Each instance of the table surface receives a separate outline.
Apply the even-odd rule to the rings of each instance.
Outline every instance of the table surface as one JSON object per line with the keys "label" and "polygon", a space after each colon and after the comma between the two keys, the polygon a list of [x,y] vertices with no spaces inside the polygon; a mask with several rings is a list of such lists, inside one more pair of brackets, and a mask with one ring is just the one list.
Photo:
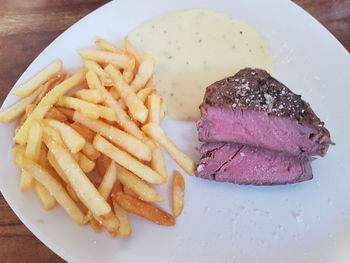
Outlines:
{"label": "table surface", "polygon": [[[44,0],[33,0],[29,1],[15,0],[1,0],[0,19],[0,56],[2,63],[0,63],[0,103],[2,103],[11,88],[23,72],[41,51],[66,29],[78,20],[108,1],[104,0],[60,0],[56,1]],[[28,263],[37,262],[46,263],[65,262],[51,251],[32,234],[21,222],[13,212],[0,193],[0,261],[9,263],[16,262],[24,262]],[[319,21],[350,51],[350,0],[294,0],[294,2],[301,6]]]}

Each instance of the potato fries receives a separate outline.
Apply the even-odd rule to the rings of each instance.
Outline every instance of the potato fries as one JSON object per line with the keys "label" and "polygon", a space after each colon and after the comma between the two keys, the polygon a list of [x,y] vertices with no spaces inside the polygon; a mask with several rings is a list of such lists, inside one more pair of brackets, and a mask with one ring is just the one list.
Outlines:
{"label": "potato fries", "polygon": [[35,162],[25,157],[23,153],[17,152],[15,155],[15,161],[18,166],[27,171],[38,181],[47,188],[50,193],[57,201],[63,208],[72,219],[78,224],[83,224],[84,216],[80,209],[70,197],[62,185],[60,184],[48,173],[39,165]]}
{"label": "potato fries", "polygon": [[173,201],[172,199],[173,209],[173,213],[175,217],[178,217],[181,213],[183,209],[184,205],[184,194],[185,184],[183,176],[177,171],[174,171],[173,174],[172,191],[172,195]]}
{"label": "potato fries", "polygon": [[137,160],[131,156],[126,152],[119,149],[110,143],[105,139],[99,135],[96,135],[93,144],[97,150],[106,155],[117,163],[131,171],[136,175],[148,182],[152,184],[161,184],[164,182],[164,178],[147,166]]}
{"label": "potato fries", "polygon": [[51,76],[56,74],[60,71],[62,70],[62,61],[58,60],[57,60],[44,69],[30,80],[26,83],[22,85],[14,91],[13,90],[12,95],[16,96],[25,97],[29,95],[34,91],[40,87],[40,85],[47,81]]}
{"label": "potato fries", "polygon": [[118,169],[118,173],[117,177],[120,182],[125,186],[130,189],[142,200],[152,202],[162,202],[166,200],[160,195],[152,188],[145,183],[145,182],[135,175],[123,167],[119,166]]}
{"label": "potato fries", "polygon": [[165,148],[180,166],[191,175],[194,171],[194,162],[178,149],[159,126],[166,114],[166,106],[162,97],[157,92],[153,80],[155,61],[152,55],[146,52],[142,58],[134,46],[125,37],[124,50],[103,39],[97,39],[95,43],[98,49],[86,49],[78,51],[84,62],[84,66],[71,75],[62,69],[62,62],[58,60],[43,70],[29,81],[12,93],[23,98],[0,114],[0,122],[10,122],[18,118],[13,139],[16,144],[13,148],[15,162],[22,170],[19,187],[23,191],[28,190],[32,185],[45,210],[51,210],[58,202],[75,222],[81,225],[89,223],[95,232],[101,232],[104,228],[114,237],[128,238],[131,234],[131,226],[128,213],[133,213],[157,224],[170,226],[175,225],[175,218],[180,215],[184,205],[184,179],[178,172],[174,172],[172,183],[172,215],[148,202],[162,202],[166,199],[156,191],[153,185],[166,184],[168,175],[166,164],[161,146]]}
{"label": "potato fries", "polygon": [[121,192],[116,192],[118,193],[112,194],[112,199],[116,201],[122,208],[128,212],[142,217],[157,224],[166,226],[170,226],[175,225],[175,220],[173,216],[158,208],[146,202]]}
{"label": "potato fries", "polygon": [[60,134],[66,146],[69,148],[72,153],[76,153],[83,149],[84,145],[85,145],[86,141],[81,135],[68,125],[62,122],[61,122],[54,120],[46,120],[46,122],[45,123],[60,132]]}
{"label": "potato fries", "polygon": [[75,112],[74,117],[73,115],[73,120],[85,126],[108,139],[116,145],[121,147],[126,150],[131,154],[136,157],[142,160],[151,161],[151,151],[150,147],[133,136],[130,135],[119,129],[105,123],[101,121],[97,120],[90,119],[78,112]]}
{"label": "potato fries", "polygon": [[75,73],[70,77],[54,88],[43,98],[34,110],[28,117],[16,134],[14,138],[14,141],[19,144],[23,144],[27,141],[28,132],[34,120],[39,120],[43,118],[52,105],[56,103],[61,96],[73,88],[85,81],[85,70],[86,69],[82,68]]}
{"label": "potato fries", "polygon": [[117,70],[111,65],[108,65],[105,69],[105,70],[110,76],[114,85],[117,89],[121,97],[125,102],[127,106],[131,113],[132,117],[139,121],[143,123],[147,120],[148,111],[141,100],[140,100],[132,89],[124,80],[121,73]]}
{"label": "potato fries", "polygon": [[190,175],[194,175],[195,169],[195,164],[186,154],[179,150],[176,146],[169,138],[165,133],[160,126],[154,123],[149,123],[142,127],[142,130],[165,148],[174,159],[181,168]]}
{"label": "potato fries", "polygon": [[16,119],[23,114],[26,110],[27,106],[29,106],[36,98],[39,94],[40,94],[41,90],[39,87],[39,89],[35,91],[30,95],[20,100],[5,110],[1,112],[0,113],[0,121],[3,122],[7,123],[11,122]]}

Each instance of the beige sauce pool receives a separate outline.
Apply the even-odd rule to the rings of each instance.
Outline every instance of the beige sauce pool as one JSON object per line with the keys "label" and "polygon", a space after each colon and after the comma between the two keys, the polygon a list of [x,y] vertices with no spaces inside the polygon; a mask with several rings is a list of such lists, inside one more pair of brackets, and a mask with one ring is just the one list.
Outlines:
{"label": "beige sauce pool", "polygon": [[155,71],[155,84],[165,100],[168,108],[168,116],[174,119],[192,121],[199,118],[199,111],[198,107],[202,101],[206,87],[216,81],[234,74],[244,67],[253,67],[265,69],[270,72],[272,71],[272,56],[268,49],[266,41],[249,25],[241,21],[232,18],[227,15],[206,9],[190,9],[170,13],[155,17],[136,28],[129,34],[129,38],[135,46],[144,51],[150,51],[155,54],[157,61]]}

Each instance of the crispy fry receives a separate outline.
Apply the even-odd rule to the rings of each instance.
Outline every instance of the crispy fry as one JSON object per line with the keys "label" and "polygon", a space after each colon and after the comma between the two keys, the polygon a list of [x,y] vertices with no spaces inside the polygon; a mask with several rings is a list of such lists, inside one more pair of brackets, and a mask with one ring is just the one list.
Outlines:
{"label": "crispy fry", "polygon": [[160,184],[164,183],[164,178],[158,174],[150,168],[131,156],[126,152],[119,149],[110,143],[105,139],[99,135],[96,135],[93,144],[97,150],[109,157],[117,163],[126,168],[144,180],[152,184]]}
{"label": "crispy fry", "polygon": [[117,177],[120,182],[125,186],[130,189],[142,200],[152,202],[161,202],[165,201],[165,199],[146,183],[137,176],[132,173],[123,167],[119,166],[118,167],[118,173]]}
{"label": "crispy fry", "polygon": [[151,149],[147,145],[136,138],[115,127],[109,125],[101,121],[97,120],[90,119],[78,112],[75,112],[74,117],[73,115],[73,120],[89,128],[99,134],[107,138],[115,144],[121,147],[127,151],[134,156],[142,160],[151,161]]}
{"label": "crispy fry", "polygon": [[18,121],[16,124],[15,130],[14,134],[16,134],[19,129],[23,124],[27,118],[33,111],[35,109],[36,105],[32,104],[30,104],[26,107],[25,112],[22,116]]}
{"label": "crispy fry", "polygon": [[56,205],[56,200],[49,192],[40,182],[36,181],[34,183],[34,187],[35,191],[41,202],[45,210],[49,210],[53,209]]}
{"label": "crispy fry", "polygon": [[8,123],[20,117],[26,110],[27,106],[31,105],[32,103],[39,94],[41,92],[41,88],[39,88],[39,89],[35,91],[30,95],[27,97],[21,99],[11,106],[5,110],[1,112],[0,113],[0,122],[3,122]]}
{"label": "crispy fry", "polygon": [[123,68],[128,68],[130,63],[131,63],[131,59],[126,55],[122,54],[117,54],[110,52],[97,50],[89,49],[79,50],[79,54],[83,59],[96,61],[98,63],[102,63],[111,64],[118,67]]}
{"label": "crispy fry", "polygon": [[94,87],[102,92],[106,104],[113,110],[116,115],[117,119],[116,121],[124,130],[137,138],[142,140],[143,141],[147,140],[147,138],[141,131],[137,125],[132,121],[128,115],[122,108],[114,98],[101,84],[96,75],[94,72],[90,71],[87,74],[87,78],[90,78],[91,83],[94,83]]}
{"label": "crispy fry", "polygon": [[155,87],[152,85],[153,86],[146,87],[142,89],[140,89],[137,93],[137,95],[141,101],[145,103],[149,95],[150,95],[155,91]]}
{"label": "crispy fry", "polygon": [[62,71],[57,74],[49,79],[43,86],[43,88],[40,93],[36,98],[33,103],[33,104],[37,105],[48,92],[63,81],[67,76],[67,73]]}
{"label": "crispy fry", "polygon": [[104,39],[97,39],[95,42],[96,46],[98,46],[101,50],[110,52],[118,54],[123,54],[124,52],[116,46],[111,43],[108,41]]}
{"label": "crispy fry", "polygon": [[15,161],[17,165],[23,169],[27,170],[36,180],[46,187],[50,193],[64,209],[71,218],[78,224],[83,224],[84,215],[82,213],[79,208],[75,203],[70,197],[62,185],[57,182],[52,175],[51,175],[44,169],[39,165],[30,159],[25,157],[23,153],[17,152],[15,155]]}
{"label": "crispy fry", "polygon": [[184,205],[184,194],[185,184],[183,176],[179,172],[175,170],[173,173],[172,192],[173,216],[178,217],[181,213],[183,209]]}
{"label": "crispy fry", "polygon": [[109,76],[103,69],[99,64],[92,60],[85,60],[84,62],[85,66],[87,69],[92,71],[96,73],[100,79],[104,87],[105,86],[112,86],[112,82],[109,77]]}
{"label": "crispy fry", "polygon": [[45,119],[49,119],[58,120],[56,121],[64,122],[68,120],[68,119],[65,114],[64,114],[55,107],[52,107],[45,115]]}
{"label": "crispy fry", "polygon": [[55,158],[58,164],[67,176],[68,181],[77,194],[79,198],[88,209],[97,215],[103,215],[108,214],[111,210],[111,208],[101,195],[98,192],[94,186],[83,172],[78,164],[67,150],[53,140],[49,137],[44,135],[44,141],[48,148]]}
{"label": "crispy fry", "polygon": [[76,202],[79,202],[79,199],[73,188],[68,184],[67,183],[66,188],[67,192],[72,199]]}
{"label": "crispy fry", "polygon": [[84,173],[88,173],[92,171],[94,168],[96,164],[84,155],[85,154],[80,153],[80,157],[78,162],[79,164],[79,165]]}
{"label": "crispy fry", "polygon": [[175,225],[175,220],[173,216],[162,210],[146,202],[121,192],[112,194],[112,199],[116,201],[122,208],[128,212],[142,217],[157,224],[167,226],[171,226]]}
{"label": "crispy fry", "polygon": [[149,53],[146,53],[143,60],[139,66],[138,71],[134,79],[131,84],[132,89],[136,92],[145,86],[145,85],[152,75],[153,73],[154,67],[154,63],[155,63],[153,55]]}
{"label": "crispy fry", "polygon": [[109,157],[103,154],[101,154],[99,158],[97,160],[97,169],[100,176],[103,177],[105,174],[109,166],[111,161],[112,161]]}
{"label": "crispy fry", "polygon": [[140,65],[140,64],[142,60],[136,49],[128,39],[126,36],[124,39],[124,46],[127,54],[135,59],[136,65],[136,66]]}
{"label": "crispy fry", "polygon": [[131,225],[129,219],[128,214],[117,202],[113,200],[112,202],[115,213],[119,220],[119,226],[118,233],[122,238],[126,238],[130,236],[131,234]]}
{"label": "crispy fry", "polygon": [[63,107],[54,107],[57,109],[62,113],[70,120],[72,120],[73,114],[74,114],[74,110]]}
{"label": "crispy fry", "polygon": [[97,160],[95,159],[99,158],[100,154],[94,147],[90,142],[86,141],[86,142],[82,150],[82,154],[83,153],[91,160]]}
{"label": "crispy fry", "polygon": [[143,103],[137,96],[133,90],[124,80],[120,72],[117,70],[110,64],[105,69],[105,70],[110,76],[114,86],[115,87],[117,88],[120,95],[122,97],[126,104],[133,118],[143,123],[145,122],[147,118],[148,112],[147,108],[145,107]]}
{"label": "crispy fry", "polygon": [[[69,125],[82,136],[84,137],[86,141],[91,142],[92,142],[96,134],[96,133],[91,130],[85,126],[77,122],[75,122]],[[74,113],[74,111],[71,119],[73,120]]]}
{"label": "crispy fry", "polygon": [[183,170],[190,175],[194,175],[195,168],[195,164],[193,160],[188,157],[187,155],[177,148],[177,147],[169,138],[164,132],[160,126],[154,123],[149,123],[142,127],[143,131],[150,136],[169,152],[169,153],[172,157]]}
{"label": "crispy fry", "polygon": [[80,151],[84,146],[86,142],[86,140],[77,132],[71,127],[68,125],[64,123],[55,120],[51,120],[49,119],[45,121],[46,124],[57,130],[60,134],[65,144],[69,149],[72,153],[76,153]]}
{"label": "crispy fry", "polygon": [[167,172],[166,164],[163,153],[160,147],[157,144],[157,146],[153,148],[152,153],[151,168],[161,175],[162,176],[167,180],[168,175]]}
{"label": "crispy fry", "polygon": [[96,104],[101,103],[103,102],[103,98],[102,95],[99,90],[93,89],[80,89],[82,90],[78,90],[75,94],[76,97],[86,101],[92,103]]}
{"label": "crispy fry", "polygon": [[125,82],[129,84],[133,79],[134,78],[135,64],[135,60],[136,59],[132,58],[131,62],[128,68],[124,69],[123,73],[123,77],[125,81]]}
{"label": "crispy fry", "polygon": [[[56,160],[54,156],[51,152],[48,152],[47,154],[47,158],[50,164],[54,169],[56,172],[64,182],[68,185],[69,182],[67,176],[63,170],[59,165]],[[68,192],[69,194],[69,191]]]}
{"label": "crispy fry", "polygon": [[101,224],[94,218],[92,217],[90,220],[91,225],[93,230],[94,230],[94,232],[98,233],[102,231],[102,229],[103,229]]}
{"label": "crispy fry", "polygon": [[63,96],[58,100],[57,105],[74,109],[81,112],[83,114],[93,119],[96,119],[100,117],[111,121],[115,121],[116,119],[115,112],[114,114],[113,110],[107,107],[101,105],[97,105],[86,101],[71,97],[65,96]]}
{"label": "crispy fry", "polygon": [[85,69],[80,69],[70,77],[65,80],[50,91],[40,102],[18,131],[15,136],[14,141],[19,144],[23,144],[27,141],[28,132],[33,121],[42,119],[53,104],[55,104],[60,97],[67,92],[78,85],[82,83],[85,79]]}
{"label": "crispy fry", "polygon": [[111,161],[111,162],[100,184],[98,188],[98,190],[102,196],[106,199],[108,198],[110,194],[117,179],[117,167],[114,161]]}
{"label": "crispy fry", "polygon": [[161,99],[160,95],[156,94],[151,94],[147,99],[147,104],[146,104],[149,111],[148,121],[151,122],[158,124],[160,123],[160,107]]}
{"label": "crispy fry", "polygon": [[123,188],[122,192],[123,192],[134,197],[138,198],[138,195],[125,185],[123,185],[122,188]]}
{"label": "crispy fry", "polygon": [[40,85],[47,81],[50,77],[56,74],[60,71],[62,70],[62,62],[61,60],[57,60],[51,64],[44,69],[27,82],[12,92],[12,95],[16,96],[25,97],[29,95],[33,92],[40,87]]}

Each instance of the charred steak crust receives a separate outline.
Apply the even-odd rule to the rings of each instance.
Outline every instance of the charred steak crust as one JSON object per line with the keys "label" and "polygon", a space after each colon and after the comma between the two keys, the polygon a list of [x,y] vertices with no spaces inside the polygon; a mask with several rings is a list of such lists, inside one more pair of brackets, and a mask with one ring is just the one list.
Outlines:
{"label": "charred steak crust", "polygon": [[294,93],[264,70],[258,69],[246,68],[241,70],[233,76],[218,81],[207,87],[203,103],[200,105],[201,111],[208,107],[230,107],[234,109],[262,111],[266,112],[270,115],[281,117],[286,117],[294,119],[299,122],[310,126],[321,133],[325,136],[329,137],[329,131],[324,127],[324,123],[319,119],[313,111],[308,103],[301,99],[301,96]]}

